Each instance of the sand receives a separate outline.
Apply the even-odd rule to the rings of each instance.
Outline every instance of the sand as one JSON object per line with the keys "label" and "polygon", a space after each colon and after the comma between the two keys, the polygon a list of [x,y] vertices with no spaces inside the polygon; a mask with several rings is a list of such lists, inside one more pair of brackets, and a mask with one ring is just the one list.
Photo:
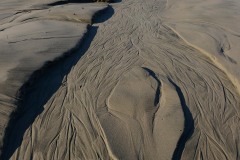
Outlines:
{"label": "sand", "polygon": [[[239,13],[240,3],[236,0],[223,1],[219,0],[202,1],[186,0],[171,1],[157,0],[122,0],[107,7],[107,3],[95,3],[91,4],[77,3],[32,2],[27,4],[23,0],[21,4],[13,1],[0,2],[5,5],[5,10],[0,11],[1,22],[0,40],[1,52],[0,56],[1,120],[1,134],[2,146],[1,159],[74,159],[121,159],[128,160],[141,159],[156,160],[181,159],[185,160],[200,159],[218,160],[223,159],[231,160],[240,158],[240,125],[239,45]],[[24,12],[19,12],[19,8],[24,8]],[[26,11],[26,7],[35,9]]]}
{"label": "sand", "polygon": [[[15,1],[11,2],[7,1],[1,1],[0,4],[1,8],[0,19],[0,46],[1,50],[0,59],[0,89],[0,114],[1,118],[0,125],[0,146],[2,147],[4,135],[10,118],[21,102],[22,91],[24,87],[32,83],[36,79],[40,72],[54,61],[68,54],[79,47],[79,43],[84,37],[91,26],[93,17],[97,12],[107,8],[107,4],[75,4],[53,5],[53,1],[38,2],[34,1],[31,2],[27,1]],[[34,73],[38,70],[38,73]]]}

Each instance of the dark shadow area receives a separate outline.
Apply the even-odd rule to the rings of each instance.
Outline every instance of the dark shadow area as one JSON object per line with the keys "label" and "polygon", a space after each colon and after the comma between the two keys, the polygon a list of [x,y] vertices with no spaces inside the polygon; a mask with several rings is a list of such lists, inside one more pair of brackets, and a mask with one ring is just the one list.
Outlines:
{"label": "dark shadow area", "polygon": [[184,130],[178,142],[172,158],[172,160],[180,160],[187,141],[192,135],[194,131],[194,121],[191,113],[187,105],[183,94],[180,88],[169,78],[168,79],[170,82],[175,88],[178,95],[180,99],[180,101],[184,114],[185,121],[184,124]]}
{"label": "dark shadow area", "polygon": [[[52,3],[48,4],[48,6],[55,6],[62,5],[70,3],[93,3],[98,1],[94,0],[64,0],[66,1],[62,0],[64,1],[59,1]],[[105,2],[110,3],[118,3],[122,1],[120,0],[105,0]]]}
{"label": "dark shadow area", "polygon": [[150,76],[151,76],[156,80],[158,84],[156,92],[156,95],[154,101],[154,103],[155,107],[159,102],[160,98],[160,88],[161,84],[160,80],[159,80],[154,72],[148,68],[145,67],[141,67],[148,72]]}
{"label": "dark shadow area", "polygon": [[55,6],[62,5],[70,3],[66,1],[59,1],[52,3],[46,5],[49,6]]}
{"label": "dark shadow area", "polygon": [[112,0],[111,4],[112,3],[119,3],[123,1],[121,0]]}
{"label": "dark shadow area", "polygon": [[102,23],[111,18],[114,13],[114,10],[109,4],[108,7],[104,10],[98,12],[93,16],[92,21],[93,25],[95,23]]}
{"label": "dark shadow area", "polygon": [[[64,78],[70,71],[73,66],[77,64],[77,63],[89,48],[92,41],[97,33],[98,27],[92,26],[88,26],[88,31],[81,40],[75,48],[64,54],[60,57],[51,62],[46,63],[43,67],[36,71],[32,74],[27,82],[23,85],[19,91],[18,96],[19,100],[17,104],[17,109],[11,114],[9,122],[7,128],[5,132],[5,136],[3,142],[2,154],[0,158],[2,160],[8,160],[22,143],[24,134],[26,131],[32,124],[37,117],[39,115],[43,112],[44,106],[50,99],[53,95],[64,83]],[[101,12],[107,15],[108,14],[114,14],[107,9]],[[98,16],[102,16],[99,13]],[[111,15],[107,16],[111,18]],[[95,17],[96,19],[99,17]]]}
{"label": "dark shadow area", "polygon": [[59,1],[48,4],[48,6],[55,6],[62,5],[70,3],[91,3],[95,1],[89,0],[64,0],[66,1],[62,0],[64,1]]}

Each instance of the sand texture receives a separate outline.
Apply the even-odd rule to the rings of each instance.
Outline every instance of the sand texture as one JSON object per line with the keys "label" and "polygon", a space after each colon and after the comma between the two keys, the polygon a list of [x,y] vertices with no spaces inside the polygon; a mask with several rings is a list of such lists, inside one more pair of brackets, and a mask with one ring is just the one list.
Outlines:
{"label": "sand texture", "polygon": [[4,1],[0,2],[0,105],[1,159],[22,160],[83,160],[111,159],[127,160],[240,160],[240,155],[240,55],[240,3],[236,0],[211,0],[207,1],[193,0],[124,0],[109,4],[103,3],[74,3],[51,1],[38,2],[33,1]]}
{"label": "sand texture", "polygon": [[[71,52],[79,47],[79,42],[83,39],[91,25],[93,16],[95,13],[107,7],[107,4],[75,4],[53,5],[53,1],[45,1],[44,5],[39,2],[19,1],[13,2],[5,1],[1,1],[0,6],[1,10],[0,15],[0,46],[1,50],[0,57],[0,115],[1,119],[0,124],[0,146],[2,147],[3,140],[10,117],[19,105],[22,98],[22,90],[36,79],[38,79],[37,75],[48,67],[45,66],[51,65],[51,61],[55,61],[61,57],[67,55]],[[38,73],[32,74],[39,69]]]}

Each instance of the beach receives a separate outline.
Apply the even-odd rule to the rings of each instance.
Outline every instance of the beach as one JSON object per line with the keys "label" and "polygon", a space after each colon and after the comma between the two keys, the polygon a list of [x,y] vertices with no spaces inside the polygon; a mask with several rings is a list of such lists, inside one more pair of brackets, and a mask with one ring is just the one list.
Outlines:
{"label": "beach", "polygon": [[223,0],[196,1],[190,0],[123,0],[110,3],[104,2],[87,3],[62,1],[21,1],[13,0],[0,2],[0,123],[0,159],[27,159],[51,160],[104,159],[135,160],[139,159],[154,160],[176,160],[181,159],[185,160],[200,159],[216,160],[225,159],[230,160],[239,159],[240,147],[240,74],[239,70],[240,56],[239,52],[240,34],[240,3],[236,0],[223,1]]}

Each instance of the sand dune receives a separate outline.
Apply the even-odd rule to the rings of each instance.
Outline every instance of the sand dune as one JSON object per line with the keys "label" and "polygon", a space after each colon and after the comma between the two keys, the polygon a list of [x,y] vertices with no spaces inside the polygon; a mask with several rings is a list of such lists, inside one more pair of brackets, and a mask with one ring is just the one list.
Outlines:
{"label": "sand dune", "polygon": [[239,9],[240,4],[237,0],[223,1],[223,0],[198,1],[190,1],[186,0],[174,1],[169,1],[169,2],[162,16],[165,24],[172,28],[175,32],[177,34],[183,39],[192,47],[198,50],[203,53],[207,56],[213,61],[215,65],[225,72],[238,89],[240,94],[239,82],[240,74],[239,67],[240,59],[239,52],[240,48],[238,44],[240,43],[240,23],[239,25],[240,19],[239,15],[240,13]]}
{"label": "sand dune", "polygon": [[56,61],[56,59],[71,52],[79,47],[79,43],[83,38],[92,22],[92,19],[95,13],[101,10],[106,9],[107,5],[105,4],[66,4],[63,6],[55,5],[47,5],[54,3],[51,1],[41,4],[40,2],[32,1],[32,3],[28,1],[17,2],[2,1],[0,5],[4,10],[1,10],[0,23],[0,46],[1,50],[0,59],[0,97],[1,101],[0,106],[0,114],[1,118],[0,127],[0,146],[2,146],[2,142],[9,119],[20,103],[23,90],[33,82],[36,77],[41,71],[33,75],[36,70],[44,70],[43,65],[45,68],[49,65],[51,61]]}
{"label": "sand dune", "polygon": [[[238,10],[240,3],[235,0],[228,1],[214,0],[208,1],[178,0],[147,0],[124,0],[117,3],[113,3],[106,9],[107,5],[103,3],[86,4],[50,3],[59,5],[34,4],[29,6],[42,8],[16,16],[6,8],[1,14],[0,45],[2,49],[0,54],[1,64],[1,133],[4,138],[1,159],[122,159],[126,160],[143,159],[156,160],[181,159],[185,160],[200,159],[218,160],[223,159],[232,160],[239,159],[240,147],[240,125],[239,58],[238,47],[239,15]],[[91,22],[93,14],[100,10],[104,10],[95,20]],[[49,66],[43,64],[48,61],[53,61]],[[16,112],[10,116],[15,108]],[[10,4],[3,1],[2,4]],[[15,2],[16,6],[22,6]]]}

